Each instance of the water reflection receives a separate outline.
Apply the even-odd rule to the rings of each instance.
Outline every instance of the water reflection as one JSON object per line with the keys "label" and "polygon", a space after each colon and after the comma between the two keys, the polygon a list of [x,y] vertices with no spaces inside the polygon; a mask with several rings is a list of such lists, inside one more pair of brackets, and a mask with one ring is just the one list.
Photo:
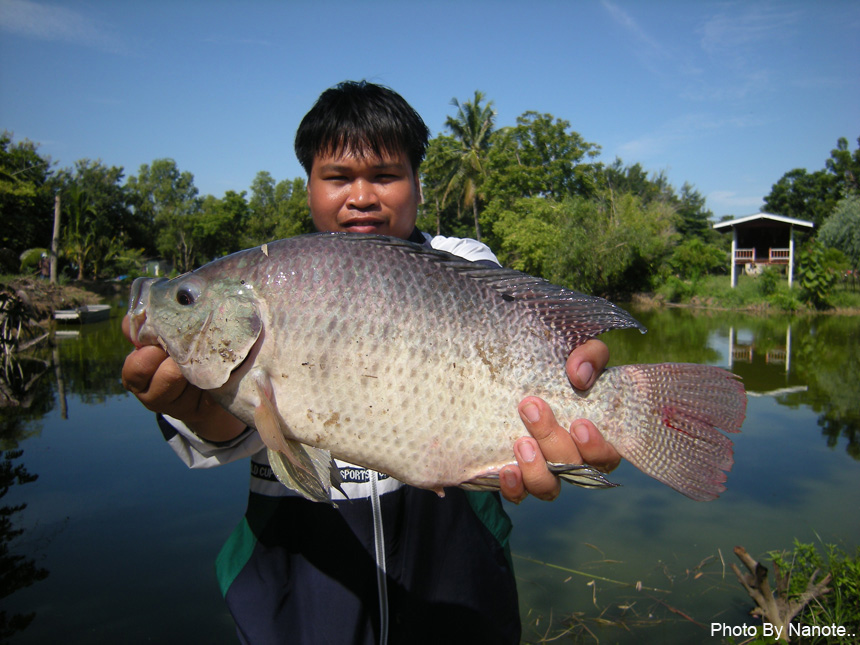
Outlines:
{"label": "water reflection", "polygon": [[[620,496],[563,494],[553,505],[524,504],[511,510],[515,521],[514,549],[517,554],[568,568],[564,573],[527,561],[517,562],[525,624],[533,637],[558,635],[566,629],[583,636],[591,629],[602,642],[703,642],[701,626],[713,620],[735,624],[749,623],[750,601],[731,574],[732,548],[740,543],[764,561],[768,550],[791,548],[793,540],[834,542],[852,550],[860,533],[860,519],[843,511],[860,505],[860,470],[857,463],[857,434],[860,393],[860,319],[851,316],[757,317],[725,312],[699,312],[672,309],[634,312],[650,331],[644,338],[624,331],[606,335],[614,363],[673,361],[703,362],[727,368],[742,377],[751,394],[745,424],[735,440],[735,464],[721,499],[705,504],[690,503],[624,464],[612,476],[623,485]],[[634,590],[636,582],[667,590],[666,594]],[[635,629],[631,634],[604,621],[610,618]],[[627,588],[603,579],[627,582]]]}
{"label": "water reflection", "polygon": [[845,442],[845,450],[855,459],[860,458],[858,430],[860,426],[860,330],[860,321],[857,317],[828,315],[804,316],[753,316],[727,312],[700,312],[684,309],[637,311],[637,317],[650,329],[644,341],[623,332],[612,332],[606,335],[612,351],[613,363],[672,361],[696,362],[722,366],[741,376],[751,396],[772,396],[779,404],[793,408],[806,405],[819,414],[818,424],[830,447],[836,447],[841,437]]}
{"label": "water reflection", "polygon": [[[613,588],[612,584],[535,564],[529,558],[604,577],[672,591],[672,597],[646,592],[705,624],[718,611],[738,624],[748,620],[749,601],[734,579],[721,575],[734,545],[742,544],[758,557],[766,550],[790,547],[793,539],[857,540],[860,519],[843,511],[860,503],[857,430],[860,425],[860,319],[840,316],[762,317],[674,309],[634,312],[650,330],[646,336],[630,331],[606,334],[614,363],[685,361],[723,366],[742,376],[751,396],[746,423],[736,440],[736,463],[723,496],[714,503],[695,504],[624,464],[612,477],[624,486],[613,491],[591,492],[568,488],[553,505],[530,501],[510,509],[515,525],[513,544],[526,636],[559,634],[561,619],[576,613],[614,615],[626,613],[630,626],[652,614],[664,622],[659,635],[639,630],[628,636],[618,631],[597,634],[619,642],[701,642],[699,629],[632,587]],[[235,643],[235,634],[211,573],[215,554],[243,512],[247,490],[247,463],[201,472],[188,471],[175,459],[158,435],[151,415],[121,388],[120,369],[129,348],[115,319],[71,329],[29,352],[27,405],[0,407],[0,445],[12,471],[21,466],[28,484],[12,486],[3,502],[17,511],[9,514],[5,541],[20,563],[32,563],[32,586],[11,587],[3,606],[11,615],[36,616],[13,642],[132,642],[190,640],[212,643]]]}
{"label": "water reflection", "polygon": [[[15,505],[3,504],[0,508],[0,599],[7,598],[17,591],[44,579],[49,575],[47,570],[37,564],[33,553],[17,553],[13,547],[13,542],[21,540],[25,531],[21,528],[15,528],[20,514],[28,507],[24,502]],[[34,482],[39,476],[28,472],[24,465],[17,462],[24,452],[20,450],[0,450],[0,500],[3,500],[12,487]],[[0,641],[5,642],[12,636],[27,627],[35,617],[35,612],[12,612],[0,611]]]}

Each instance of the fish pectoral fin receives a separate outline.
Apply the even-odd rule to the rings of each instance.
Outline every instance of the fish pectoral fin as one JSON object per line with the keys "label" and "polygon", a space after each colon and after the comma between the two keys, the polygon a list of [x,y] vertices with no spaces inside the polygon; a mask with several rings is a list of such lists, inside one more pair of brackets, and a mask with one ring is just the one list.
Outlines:
{"label": "fish pectoral fin", "polygon": [[308,446],[287,437],[284,432],[284,424],[269,395],[269,390],[258,378],[258,391],[260,403],[254,410],[254,423],[268,449],[268,454],[270,465],[278,480],[285,486],[299,493],[308,500],[331,504],[331,484],[343,492],[340,486],[339,471],[336,477],[332,471],[336,470],[329,451]]}
{"label": "fish pectoral fin", "polygon": [[[565,481],[586,488],[610,488],[618,486],[607,479],[604,474],[588,465],[580,464],[547,463],[550,472]],[[481,474],[468,481],[461,483],[458,487],[472,491],[495,491],[500,489],[498,470]]]}
{"label": "fish pectoral fin", "polygon": [[574,464],[548,463],[547,465],[551,473],[552,473],[569,483],[582,487],[589,488],[611,488],[619,486],[608,480],[604,474],[592,467],[586,464]]}
{"label": "fish pectoral fin", "polygon": [[[285,486],[297,492],[310,501],[327,503],[336,506],[331,499],[331,479],[330,468],[333,464],[328,451],[305,446],[297,442],[293,442],[297,447],[292,456],[302,463],[302,467],[295,466],[290,460],[285,453],[268,449],[267,453],[271,467],[278,480]],[[338,484],[338,490],[343,491]]]}

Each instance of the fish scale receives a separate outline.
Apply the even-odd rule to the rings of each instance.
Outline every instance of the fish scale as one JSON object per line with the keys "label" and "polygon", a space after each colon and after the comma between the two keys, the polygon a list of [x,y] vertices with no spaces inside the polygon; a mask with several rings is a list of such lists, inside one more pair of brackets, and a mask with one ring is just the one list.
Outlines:
{"label": "fish scale", "polygon": [[325,462],[332,456],[389,474],[405,482],[439,491],[447,486],[498,487],[498,470],[515,461],[511,446],[524,432],[515,406],[528,394],[546,399],[563,427],[578,418],[589,418],[622,455],[642,470],[694,499],[711,499],[724,489],[725,473],[732,465],[731,442],[719,431],[736,432],[743,421],[746,398],[734,375],[710,366],[671,364],[624,366],[606,369],[589,392],[575,392],[563,372],[566,355],[577,345],[611,328],[644,328],[625,311],[608,301],[574,292],[516,271],[484,267],[398,239],[350,234],[317,234],[273,242],[223,258],[171,281],[136,280],[130,303],[133,335],[138,344],[162,342],[190,382],[209,390],[231,413],[258,429],[269,446],[283,453],[284,482],[305,492],[295,479],[320,480],[321,492],[307,495],[316,499],[326,495]]}

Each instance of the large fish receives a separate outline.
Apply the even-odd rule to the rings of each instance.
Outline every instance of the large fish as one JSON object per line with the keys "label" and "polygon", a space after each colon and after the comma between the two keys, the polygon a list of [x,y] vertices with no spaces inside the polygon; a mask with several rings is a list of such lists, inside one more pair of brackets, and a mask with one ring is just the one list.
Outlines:
{"label": "large fish", "polygon": [[[353,234],[315,234],[273,242],[225,257],[172,280],[139,278],[133,285],[130,306],[132,337],[136,345],[159,344],[170,354],[190,382],[208,391],[237,417],[258,430],[269,449],[270,462],[283,483],[313,500],[328,500],[334,480],[332,456],[389,474],[406,483],[440,492],[449,485],[482,490],[497,488],[500,468],[515,462],[512,445],[525,432],[515,407],[528,394],[544,398],[565,428],[576,418],[589,418],[622,456],[644,472],[695,500],[714,499],[721,491],[733,461],[731,441],[719,431],[738,432],[747,407],[743,387],[731,373],[715,367],[675,363],[619,366],[605,370],[589,392],[575,392],[563,372],[567,354],[582,342],[614,327],[645,329],[624,310],[603,299],[580,294],[517,271],[491,268],[394,238]],[[579,485],[612,486],[600,473],[586,466],[555,464],[552,469]]]}

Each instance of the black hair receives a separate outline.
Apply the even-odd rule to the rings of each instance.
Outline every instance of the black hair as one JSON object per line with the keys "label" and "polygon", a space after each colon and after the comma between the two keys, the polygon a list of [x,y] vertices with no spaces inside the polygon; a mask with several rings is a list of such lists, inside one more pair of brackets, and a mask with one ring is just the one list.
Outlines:
{"label": "black hair", "polygon": [[389,88],[364,81],[344,81],[322,93],[316,103],[301,121],[295,137],[295,153],[309,176],[316,155],[351,153],[361,157],[371,154],[379,157],[405,151],[415,173],[424,158],[430,132],[419,114],[398,94]]}

